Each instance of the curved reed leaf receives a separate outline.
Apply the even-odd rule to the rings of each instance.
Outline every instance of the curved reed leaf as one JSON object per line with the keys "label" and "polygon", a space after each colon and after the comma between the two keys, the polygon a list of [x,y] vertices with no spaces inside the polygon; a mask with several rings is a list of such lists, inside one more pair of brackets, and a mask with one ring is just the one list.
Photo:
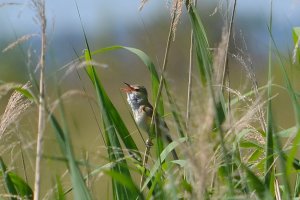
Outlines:
{"label": "curved reed leaf", "polygon": [[[13,196],[17,196],[18,195],[15,187],[7,171],[6,164],[5,166],[3,159],[2,161],[2,157],[0,157],[0,163],[1,175],[3,179],[3,182],[8,193]],[[16,200],[16,198],[14,197],[9,198],[12,200]]]}
{"label": "curved reed leaf", "polygon": [[271,31],[269,27],[268,31],[269,29],[270,38],[275,49],[275,54],[279,62],[279,67],[281,70],[285,83],[286,88],[288,92],[290,99],[292,103],[294,113],[296,122],[296,135],[294,139],[292,144],[292,148],[289,153],[287,158],[287,162],[284,162],[283,158],[284,156],[281,148],[279,139],[277,134],[275,134],[274,143],[275,144],[275,138],[278,146],[274,146],[279,150],[280,161],[282,167],[283,179],[285,188],[285,192],[284,193],[286,198],[290,199],[291,198],[290,191],[291,191],[289,187],[288,177],[292,172],[293,162],[294,164],[295,158],[297,153],[300,140],[300,105],[298,100],[297,95],[290,79],[287,72],[286,67],[279,52],[279,50],[273,36]]}
{"label": "curved reed leaf", "polygon": [[300,27],[294,27],[292,32],[294,44],[295,45],[294,49],[293,62],[297,61],[296,60],[296,56],[298,59],[299,64],[300,62],[300,51],[299,53],[300,49]]}
{"label": "curved reed leaf", "polygon": [[194,33],[195,40],[196,54],[201,81],[202,81],[203,85],[204,85],[208,84],[206,83],[211,80],[212,70],[212,57],[210,54],[208,41],[205,30],[200,18],[197,13],[195,8],[194,5],[189,4],[189,1],[186,1],[187,7],[191,22]]}
{"label": "curved reed leaf", "polygon": [[138,195],[135,199],[144,199],[144,196],[140,192],[138,188],[131,180],[126,177],[128,176],[124,176],[124,174],[119,173],[116,171],[111,170],[107,171],[104,171],[104,173],[112,177],[113,180],[119,183],[124,186],[130,190],[134,193]]}
{"label": "curved reed leaf", "polygon": [[[70,171],[72,186],[74,194],[74,199],[83,200],[88,200],[92,199],[88,189],[86,185],[74,155],[71,142],[68,136],[68,131],[63,129],[58,121],[54,115],[47,110],[45,111],[47,111],[49,115],[49,119],[54,130],[55,135],[63,155],[65,156]],[[20,88],[16,88],[16,90],[30,100],[36,101],[36,98],[32,92],[27,88],[28,89]],[[61,108],[62,108],[62,105],[60,104]],[[64,116],[63,119],[64,121]]]}
{"label": "curved reed leaf", "polygon": [[[127,186],[130,185],[134,185],[134,182],[129,171],[129,167],[124,157],[122,147],[119,141],[118,136],[119,135],[123,141],[125,146],[131,150],[133,149],[139,159],[141,158],[136,145],[130,135],[126,127],[119,114],[107,95],[95,70],[94,66],[88,65],[86,70],[88,75],[94,86],[96,91],[103,121],[105,136],[109,159],[111,161],[116,163],[112,168],[112,171],[126,178],[127,185],[124,185],[121,182],[114,178],[112,178],[113,190],[114,199],[134,199],[141,195],[140,194],[139,191],[135,190]],[[89,50],[85,50],[85,59],[87,62],[91,61],[91,55]]]}
{"label": "curved reed leaf", "polygon": [[13,196],[9,199],[16,199],[20,198],[25,199],[32,199],[33,197],[33,192],[29,185],[20,177],[16,174],[12,172],[7,172],[7,168],[1,156],[0,159],[0,174],[3,178],[3,183],[9,194]]}
{"label": "curved reed leaf", "polygon": [[56,176],[56,186],[57,184],[56,191],[56,200],[65,200],[65,195],[63,189],[62,183],[60,177],[58,176]]}
{"label": "curved reed leaf", "polygon": [[169,144],[163,151],[160,156],[160,159],[157,160],[150,171],[150,173],[143,185],[142,190],[143,190],[155,175],[159,169],[160,167],[160,162],[164,162],[167,157],[175,148],[181,144],[186,142],[187,140],[187,138],[181,138]]}
{"label": "curved reed leaf", "polygon": [[[268,82],[268,99],[269,99],[267,103],[267,118],[266,139],[266,144],[265,146],[266,156],[264,175],[264,183],[267,188],[273,193],[274,183],[271,181],[274,180],[275,172],[273,165],[274,163],[274,143],[273,139],[274,135],[273,119],[272,106],[272,98],[271,100],[272,92],[272,50],[271,52],[272,46],[272,42],[270,37],[269,39],[269,51]],[[271,0],[270,13],[270,17],[269,21],[270,31],[272,31],[272,19],[273,5],[272,7],[273,2]]]}
{"label": "curved reed leaf", "polygon": [[210,96],[208,97],[212,99],[213,104],[215,124],[217,130],[220,138],[220,144],[224,158],[225,164],[225,177],[227,181],[228,185],[229,192],[231,196],[234,195],[234,188],[232,180],[232,176],[230,166],[230,162],[231,157],[226,147],[224,137],[224,133],[222,129],[222,124],[225,120],[226,116],[225,110],[225,101],[222,92],[216,93],[213,87],[212,78],[212,71],[213,73],[212,64],[212,56],[209,50],[209,45],[205,30],[200,18],[196,11],[195,6],[191,4],[189,0],[186,0],[185,3],[188,11],[194,34],[196,51],[200,76],[203,85],[208,87],[207,88]]}
{"label": "curved reed leaf", "polygon": [[[159,84],[159,77],[154,64],[147,54],[140,50],[135,48],[122,46],[110,46],[112,47],[107,47],[91,52],[91,56],[92,55],[100,54],[115,50],[122,49],[126,50],[136,55],[145,65],[148,69],[150,73],[152,85],[152,99],[155,100],[157,96]],[[172,110],[172,114],[174,119],[176,123],[177,129],[179,131],[180,135],[181,136],[185,135],[182,133],[183,128],[180,122],[182,121],[182,120],[179,115],[178,107],[175,102],[172,98],[170,93],[166,84],[165,84],[165,88],[167,92],[167,96],[170,104],[173,109],[174,107],[174,110]],[[160,98],[157,110],[160,116],[164,116],[164,106],[163,101],[161,96]],[[157,149],[157,155],[161,155],[160,154],[163,150],[162,145],[158,145],[156,149]],[[157,137],[157,144],[162,144],[162,142],[159,137],[158,139]]]}
{"label": "curved reed leaf", "polygon": [[265,186],[263,182],[245,165],[243,164],[241,164],[242,168],[246,171],[247,179],[250,188],[259,198],[260,199],[273,199],[270,194],[268,190]]}
{"label": "curved reed leaf", "polygon": [[[109,121],[107,118],[107,124],[109,124],[110,119],[112,124],[113,122],[114,127],[122,140],[127,149],[131,150],[129,151],[135,153],[136,158],[141,159],[141,156],[136,145],[129,132],[125,125],[118,112],[110,100],[103,87],[97,75],[93,66],[88,66],[87,71],[89,77],[93,83],[96,88],[96,91],[100,99],[99,100],[101,104],[102,111],[106,113],[103,115],[106,115],[110,117]],[[97,53],[90,53],[87,49],[85,52],[85,57],[86,61],[90,61],[91,59],[90,55],[94,55]],[[99,52],[104,52],[115,49],[113,48],[106,48],[104,49],[100,49],[103,50]]]}
{"label": "curved reed leaf", "polygon": [[57,120],[53,114],[50,114],[50,121],[55,131],[55,134],[63,154],[67,159],[70,172],[74,195],[74,199],[79,200],[88,200],[92,199],[88,189],[86,185],[76,161],[74,155],[72,148],[71,142],[68,137],[68,133],[64,131]]}
{"label": "curved reed leaf", "polygon": [[[107,47],[91,52],[91,55],[94,55],[103,53],[114,50],[123,49],[127,50],[132,53],[138,56],[141,60],[147,67],[149,71],[151,76],[152,86],[153,100],[155,100],[158,92],[159,82],[159,77],[154,64],[148,56],[142,51],[138,49],[130,47],[120,46],[110,46],[112,47]],[[164,111],[163,102],[161,98],[158,105],[158,113],[162,116],[164,115]]]}

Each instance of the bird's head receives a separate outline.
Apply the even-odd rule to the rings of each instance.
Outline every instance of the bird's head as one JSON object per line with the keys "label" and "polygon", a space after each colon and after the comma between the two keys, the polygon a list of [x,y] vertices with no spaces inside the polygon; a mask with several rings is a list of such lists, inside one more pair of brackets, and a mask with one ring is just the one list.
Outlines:
{"label": "bird's head", "polygon": [[127,83],[124,83],[126,86],[127,87],[120,89],[127,94],[127,100],[129,104],[130,104],[133,109],[138,109],[140,106],[146,104],[144,103],[148,103],[148,94],[146,89],[144,86],[136,85],[131,85]]}

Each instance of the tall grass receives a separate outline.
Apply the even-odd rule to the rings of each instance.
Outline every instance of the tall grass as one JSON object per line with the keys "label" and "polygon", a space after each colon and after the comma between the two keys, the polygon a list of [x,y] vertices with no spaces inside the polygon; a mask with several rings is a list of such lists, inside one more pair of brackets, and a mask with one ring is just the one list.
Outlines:
{"label": "tall grass", "polygon": [[[228,53],[234,22],[237,0],[227,6],[232,9],[230,18],[225,22],[229,25],[224,31],[216,50],[212,53],[207,32],[193,1],[174,1],[168,36],[162,65],[160,69],[143,50],[131,47],[115,45],[94,50],[90,48],[89,39],[82,24],[83,40],[86,46],[83,55],[79,55],[68,67],[79,71],[83,68],[92,90],[84,90],[85,97],[95,95],[96,106],[90,106],[93,110],[94,118],[101,125],[97,126],[104,141],[105,159],[99,159],[96,164],[82,158],[77,154],[72,139],[74,130],[69,128],[66,103],[58,85],[57,99],[58,111],[53,110],[51,102],[45,102],[49,95],[45,89],[46,23],[44,1],[32,1],[36,5],[41,27],[40,81],[32,80],[23,87],[18,84],[0,85],[0,94],[6,94],[10,89],[14,91],[0,122],[1,139],[10,135],[8,126],[13,123],[8,120],[9,116],[15,121],[20,119],[25,110],[34,107],[38,108],[38,128],[36,154],[34,155],[36,164],[34,182],[26,180],[15,172],[12,166],[7,166],[6,155],[0,156],[0,172],[3,187],[0,196],[12,199],[95,199],[263,199],[292,199],[299,196],[300,186],[299,170],[300,166],[297,155],[300,138],[300,113],[299,96],[286,70],[286,64],[273,36],[272,23],[272,0],[270,7],[270,17],[268,28],[270,40],[269,47],[268,84],[259,88],[252,66],[245,66],[245,62],[240,65],[246,68],[253,89],[238,91],[225,84],[225,80],[230,81],[229,73],[231,69]],[[168,103],[172,108],[170,112],[172,117],[167,123],[173,123],[178,133],[172,135],[174,141],[165,145],[154,127],[151,139],[155,138],[155,154],[151,154],[150,146],[139,144],[129,131],[128,126],[110,97],[97,70],[97,62],[93,57],[121,50],[125,55],[137,57],[148,71],[147,75],[151,81],[154,112],[163,117],[166,112],[164,105]],[[185,51],[190,52],[190,66],[186,70],[189,75],[189,82],[187,100],[187,113],[182,112],[172,90],[174,86],[163,76],[167,71],[169,52],[172,47],[172,41],[183,5],[187,11],[192,31],[191,47]],[[281,131],[273,116],[273,90],[274,66],[273,57],[277,59],[293,109],[295,117],[295,126]],[[62,157],[53,158],[50,160],[58,165],[63,161],[68,177],[56,176],[52,185],[41,186],[40,180],[44,177],[41,170],[41,161],[47,158],[47,152],[43,151],[43,134],[47,124],[51,125],[51,133],[60,149]],[[96,196],[87,181],[92,177],[99,177],[92,187],[96,187],[98,182],[105,180],[102,176],[108,178],[109,188],[96,188],[101,191],[108,190],[100,197]],[[202,85],[198,87],[192,85],[191,68],[195,60],[198,72],[195,78]],[[296,27],[294,33],[294,58],[298,56],[300,34]],[[172,159],[170,155],[175,149],[179,155],[179,160]],[[50,197],[42,193],[41,187],[50,192]],[[81,21],[80,10],[77,5],[78,15]],[[152,122],[155,127],[155,120],[153,115]],[[200,90],[201,96],[195,96]],[[263,94],[267,89],[267,95]],[[18,110],[13,114],[12,110]],[[191,95],[192,90],[195,94]],[[288,140],[283,139],[287,136]]]}
{"label": "tall grass", "polygon": [[43,148],[43,139],[45,130],[46,122],[46,101],[45,97],[46,93],[45,89],[45,73],[46,41],[46,30],[47,24],[45,12],[45,2],[44,0],[38,1],[33,0],[32,3],[34,6],[38,15],[38,19],[40,23],[41,29],[41,48],[40,60],[38,65],[40,69],[39,86],[39,100],[38,104],[39,108],[38,121],[37,142],[36,153],[37,154],[36,159],[35,176],[34,191],[34,200],[39,200],[40,198],[40,187],[41,167],[41,163]]}

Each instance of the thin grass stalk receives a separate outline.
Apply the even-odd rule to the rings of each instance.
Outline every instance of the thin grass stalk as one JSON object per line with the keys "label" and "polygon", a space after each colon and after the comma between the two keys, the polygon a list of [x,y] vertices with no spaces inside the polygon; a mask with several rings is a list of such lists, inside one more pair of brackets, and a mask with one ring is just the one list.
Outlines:
{"label": "thin grass stalk", "polygon": [[[237,0],[234,0],[234,2],[230,20],[229,23],[228,31],[226,40],[225,53],[223,64],[223,73],[221,82],[223,86],[226,84],[226,88],[230,88],[230,72],[228,64],[228,52],[230,40],[231,35],[232,31],[233,23],[236,11],[236,8]],[[227,95],[228,99],[228,109],[227,107],[228,112],[229,120],[231,119],[231,93],[228,89]],[[222,87],[221,86],[222,93],[225,87]],[[227,13],[227,19],[226,19],[228,22],[228,15]],[[227,24],[226,26],[228,26]],[[225,82],[226,80],[226,83]]]}
{"label": "thin grass stalk", "polygon": [[[256,99],[259,99],[260,97],[258,83],[256,79],[255,74],[252,67],[245,66],[247,71],[248,71],[249,75],[250,78],[249,78],[252,83],[254,94]],[[260,125],[263,131],[266,132],[266,122],[264,117],[264,113],[262,109],[262,106],[258,106],[257,112]],[[252,63],[251,64],[252,66]]]}
{"label": "thin grass stalk", "polygon": [[[88,102],[93,114],[93,116],[95,120],[103,142],[105,145],[106,146],[107,146],[103,133],[101,129],[101,127],[97,119],[95,111],[89,99],[88,98]],[[81,28],[82,29],[86,44],[88,49],[90,50],[88,41],[87,40],[86,33],[83,25],[82,20],[79,9],[78,5],[76,0],[74,0],[76,7],[77,12],[79,17]],[[82,79],[79,73],[77,67],[76,69],[76,73],[80,81],[83,83]],[[84,84],[80,84],[82,85],[83,92],[87,94],[86,89],[84,86]],[[73,49],[78,59],[81,60],[81,58],[77,53],[75,49]]]}
{"label": "thin grass stalk", "polygon": [[275,190],[274,188],[275,192],[275,199],[277,200],[281,200],[282,199],[281,196],[280,186],[277,178],[275,178],[274,185]]}
{"label": "thin grass stalk", "polygon": [[[97,127],[98,129],[103,142],[105,145],[105,147],[106,145],[107,147],[106,142],[103,135],[99,121],[97,120],[96,113],[91,103],[90,99],[87,99],[88,103],[93,115],[93,117],[97,125]],[[76,68],[75,70],[78,78],[81,83],[81,87],[83,91],[86,95],[88,95],[87,90],[84,85],[84,83],[80,74],[77,67]],[[80,56],[77,53],[75,49],[74,50],[73,48],[74,52],[79,60],[81,60]],[[80,21],[83,29],[83,27],[82,22],[80,17]],[[79,13],[79,10],[78,11]]]}
{"label": "thin grass stalk", "polygon": [[[77,162],[75,158],[73,150],[71,141],[69,137],[69,133],[68,126],[66,122],[65,113],[61,99],[59,99],[60,116],[61,116],[63,128],[57,120],[57,119],[46,107],[46,111],[49,115],[49,119],[55,131],[56,138],[59,145],[62,153],[67,162],[68,168],[70,175],[72,186],[71,190],[69,190],[66,192],[73,190],[73,196],[75,200],[79,200],[83,199],[86,200],[90,200],[92,199],[89,191],[87,188]],[[61,96],[59,91],[58,90],[59,97]]]}
{"label": "thin grass stalk", "polygon": [[222,127],[222,123],[224,119],[225,115],[221,101],[217,100],[218,96],[222,101],[223,99],[222,93],[217,96],[214,91],[212,84],[212,62],[210,54],[208,50],[208,43],[206,35],[202,24],[195,11],[194,6],[190,4],[190,0],[185,1],[186,6],[191,18],[191,20],[195,34],[197,56],[199,63],[199,67],[201,63],[203,66],[203,68],[199,68],[201,78],[203,78],[203,84],[207,87],[209,95],[213,103],[216,131],[217,129],[220,141],[220,146],[224,159],[226,178],[229,191],[229,196],[233,197],[234,193],[234,187],[233,183],[231,170],[230,165],[230,158],[225,143],[224,135],[224,131]]}
{"label": "thin grass stalk", "polygon": [[272,33],[268,28],[269,32],[273,45],[274,46],[276,55],[279,61],[279,66],[282,72],[286,87],[290,98],[293,105],[294,114],[296,122],[296,134],[294,139],[293,140],[292,148],[290,151],[287,161],[286,168],[286,172],[289,173],[291,172],[292,164],[296,155],[300,138],[300,104],[299,104],[297,96],[291,83],[287,73],[286,68],[281,57],[277,46],[273,36]]}
{"label": "thin grass stalk", "polygon": [[21,140],[20,141],[19,143],[20,147],[21,155],[22,165],[22,169],[24,173],[25,180],[28,184],[28,177],[26,171],[26,166],[25,161],[23,148]]}
{"label": "thin grass stalk", "polygon": [[[86,70],[87,74],[94,85],[98,100],[99,107],[101,111],[101,115],[103,120],[103,124],[105,132],[106,143],[108,147],[107,149],[108,151],[109,160],[117,163],[113,167],[111,171],[105,172],[112,177],[112,181],[114,198],[119,199],[133,199],[134,196],[138,196],[142,197],[132,180],[128,165],[126,160],[124,156],[123,149],[119,140],[118,135],[120,136],[124,143],[127,148],[135,150],[136,155],[139,158],[143,157],[139,154],[139,152],[136,145],[132,139],[127,129],[118,112],[109,98],[101,83],[101,82],[96,73],[95,68],[92,64],[89,64]],[[86,61],[91,62],[92,60],[91,54],[89,49],[86,49],[84,53],[85,59]],[[87,42],[87,38],[85,34],[85,39]]]}
{"label": "thin grass stalk", "polygon": [[[264,132],[266,132],[266,124],[264,116],[264,111],[263,113],[262,107],[259,106],[258,109],[259,120],[261,127]],[[258,89],[258,85],[256,81],[255,80],[254,87],[256,98],[260,97],[259,96]]]}
{"label": "thin grass stalk", "polygon": [[179,108],[175,101],[175,100],[172,96],[170,92],[169,87],[166,81],[166,79],[164,79],[164,83],[165,89],[169,103],[172,107],[171,112],[173,116],[175,124],[176,124],[177,130],[179,134],[179,137],[185,137],[184,131],[185,133],[187,130],[186,126],[185,125],[184,118],[183,120],[180,114],[181,113]]}
{"label": "thin grass stalk", "polygon": [[[89,44],[87,40],[86,33],[83,25],[82,20],[79,9],[78,5],[76,0],[74,0],[76,7],[76,8],[80,22],[81,28],[82,29],[85,41],[85,45],[86,44],[89,51],[90,51]],[[93,116],[95,120],[99,131],[103,142],[104,142],[105,146],[107,146],[107,145],[102,132],[101,129],[100,125],[96,117],[96,115],[95,111],[92,106],[90,101],[88,98],[88,102],[93,114]],[[76,67],[76,72],[78,77],[81,82],[82,82],[82,80],[77,68]],[[76,49],[73,49],[78,59],[81,60],[80,56],[79,56],[75,50]],[[82,88],[85,93],[87,93],[85,88],[83,84],[82,83]]]}
{"label": "thin grass stalk", "polygon": [[144,156],[142,165],[143,167],[142,175],[140,181],[140,188],[141,190],[143,186],[146,179],[145,172],[146,172],[146,168],[145,167],[148,161],[148,158],[150,154],[151,146],[152,145],[148,145],[147,143],[146,148]]}
{"label": "thin grass stalk", "polygon": [[37,139],[36,158],[35,175],[34,188],[34,200],[39,200],[40,194],[40,178],[41,176],[40,171],[43,147],[43,138],[45,127],[46,122],[45,95],[45,62],[46,40],[46,26],[45,5],[45,1],[43,0],[39,0],[41,1],[33,1],[34,4],[38,10],[41,26],[41,52],[39,65],[40,69],[40,74],[39,93],[38,124],[38,134]]}
{"label": "thin grass stalk", "polygon": [[[251,65],[251,68],[247,69],[249,74],[250,80],[252,83],[253,88],[255,97],[257,99],[259,99],[260,95],[259,94],[259,90],[258,83],[256,79],[254,71]],[[263,131],[266,132],[266,122],[264,117],[264,113],[261,106],[258,106],[258,110],[257,110],[259,122]],[[248,68],[247,65],[246,68]],[[251,64],[252,66],[252,63]]]}
{"label": "thin grass stalk", "polygon": [[[164,74],[167,65],[169,52],[170,46],[173,37],[174,31],[173,33],[173,28],[176,17],[176,13],[178,8],[178,1],[177,1],[175,6],[175,10],[173,11],[172,20],[170,26],[169,31],[166,48],[165,51],[164,59],[163,63],[162,70],[160,78],[158,91],[157,95],[153,109],[153,113],[152,115],[150,127],[153,127],[154,122],[157,120],[155,119],[156,115],[155,112],[156,114],[157,107],[161,94],[163,86]],[[145,163],[143,162],[143,168],[145,168],[145,164],[146,165],[148,160],[146,157],[148,157],[150,153],[151,147],[153,145],[147,145],[146,146],[145,154],[143,160]],[[144,171],[143,171],[141,179],[140,185],[143,185],[144,184],[145,176]],[[148,142],[151,144],[151,137],[149,137]],[[155,131],[156,133],[156,138],[157,136],[157,131]],[[153,128],[149,129],[152,130],[153,130]],[[158,127],[158,125],[155,126]]]}
{"label": "thin grass stalk", "polygon": [[287,169],[287,165],[284,158],[284,154],[283,149],[281,144],[280,139],[277,133],[276,134],[276,130],[274,130],[273,138],[274,142],[274,145],[278,153],[280,168],[281,166],[280,172],[282,180],[283,191],[283,195],[281,196],[285,197],[282,199],[290,200],[292,197],[291,189],[290,188],[290,184],[288,178]]}
{"label": "thin grass stalk", "polygon": [[[229,24],[227,37],[226,42],[225,51],[225,55],[223,65],[224,63],[223,70],[222,81],[222,85],[225,85],[226,76],[227,76],[227,80],[229,80],[229,76],[228,61],[228,52],[230,40],[231,35],[232,31],[233,23],[236,11],[236,6],[237,0],[234,0],[234,2],[233,7]],[[222,87],[222,91],[224,88],[225,87]]]}
{"label": "thin grass stalk", "polygon": [[191,92],[192,84],[192,74],[193,56],[193,41],[194,43],[193,37],[194,39],[193,29],[191,30],[190,41],[189,59],[189,69],[188,74],[189,72],[188,79],[188,88],[187,97],[186,114],[186,123],[187,133],[188,135],[189,127],[190,112],[191,104],[191,100],[192,90]]}
{"label": "thin grass stalk", "polygon": [[296,177],[296,179],[294,189],[294,198],[298,197],[300,194],[300,177],[299,172]]}
{"label": "thin grass stalk", "polygon": [[[256,80],[254,72],[253,71],[249,71],[250,80],[252,81],[252,84],[254,88],[255,97],[257,98],[259,97],[258,88],[258,84]],[[258,107],[258,115],[260,124],[263,131],[266,132],[266,124],[264,116],[264,112],[263,112],[261,107]],[[232,30],[232,26],[235,14],[236,6],[236,0],[234,0],[233,10],[232,13],[230,23],[228,38],[228,43],[226,44],[229,45],[229,41]],[[224,86],[226,72],[227,74],[228,72],[228,81],[229,79],[229,73],[227,65],[228,65],[227,57],[228,53],[228,46],[227,47],[225,50],[226,50],[226,54],[224,62],[225,67],[224,69],[223,80],[222,82]],[[230,98],[229,99],[229,109],[230,107]],[[230,97],[230,93],[228,93],[229,97]],[[230,88],[229,86],[228,88]]]}
{"label": "thin grass stalk", "polygon": [[[267,112],[267,116],[266,145],[266,157],[265,170],[264,175],[265,173],[265,179],[264,181],[266,186],[270,191],[273,186],[273,184],[271,184],[271,179],[274,174],[273,173],[273,169],[274,159],[273,155],[274,151],[273,138],[273,133],[272,112],[272,103],[271,99],[272,93],[272,50],[271,52],[272,46],[272,41],[270,36],[269,41],[269,52],[268,81],[268,97]],[[272,13],[273,1],[271,0],[270,3],[270,16],[269,20],[270,32],[272,32]]]}
{"label": "thin grass stalk", "polygon": [[165,73],[168,60],[169,51],[171,42],[173,38],[174,34],[173,30],[174,24],[176,17],[176,15],[178,7],[178,2],[180,1],[176,1],[175,10],[173,11],[172,20],[170,25],[169,32],[167,40],[167,44],[165,49],[164,62],[163,60],[162,70],[160,78],[159,86],[157,95],[154,106],[153,111],[153,113],[151,121],[151,127],[155,121],[155,115],[157,108],[158,103],[160,98],[163,87],[163,85],[164,73]]}
{"label": "thin grass stalk", "polygon": [[[162,68],[161,75],[159,81],[159,85],[157,95],[155,101],[154,107],[153,108],[153,112],[150,125],[150,131],[150,136],[148,140],[147,139],[146,152],[150,153],[150,149],[152,145],[151,137],[153,137],[151,135],[154,135],[153,132],[154,134],[155,132],[155,137],[157,140],[157,146],[159,154],[162,153],[159,151],[160,147],[160,141],[158,138],[158,132],[159,124],[155,124],[157,120],[156,119],[156,114],[157,106],[159,103],[163,87],[164,79],[164,75],[166,68],[168,60],[168,58],[171,42],[173,38],[175,33],[174,30],[175,23],[177,10],[178,8],[178,4],[179,0],[177,0],[175,5],[175,9],[173,12],[173,14],[169,30],[169,34],[168,35],[164,58]],[[160,160],[160,156],[158,156],[159,161]],[[150,155],[146,155],[144,156],[148,156]]]}
{"label": "thin grass stalk", "polygon": [[[191,104],[191,99],[192,91],[191,93],[192,83],[192,75],[193,57],[193,49],[194,37],[193,28],[191,28],[190,41],[189,59],[189,69],[188,74],[189,72],[188,79],[188,91],[187,98],[186,119],[186,123],[187,133],[188,135],[189,127],[190,112]],[[196,8],[197,2],[197,0],[194,1],[194,5]]]}

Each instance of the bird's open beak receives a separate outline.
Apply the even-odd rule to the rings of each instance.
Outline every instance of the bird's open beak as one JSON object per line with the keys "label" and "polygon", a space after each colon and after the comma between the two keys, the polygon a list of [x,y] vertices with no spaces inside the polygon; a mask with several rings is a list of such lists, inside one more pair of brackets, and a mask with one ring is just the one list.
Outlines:
{"label": "bird's open beak", "polygon": [[122,91],[126,93],[130,93],[130,92],[134,91],[134,88],[129,84],[125,82],[123,83],[128,86],[124,88],[121,88]]}

